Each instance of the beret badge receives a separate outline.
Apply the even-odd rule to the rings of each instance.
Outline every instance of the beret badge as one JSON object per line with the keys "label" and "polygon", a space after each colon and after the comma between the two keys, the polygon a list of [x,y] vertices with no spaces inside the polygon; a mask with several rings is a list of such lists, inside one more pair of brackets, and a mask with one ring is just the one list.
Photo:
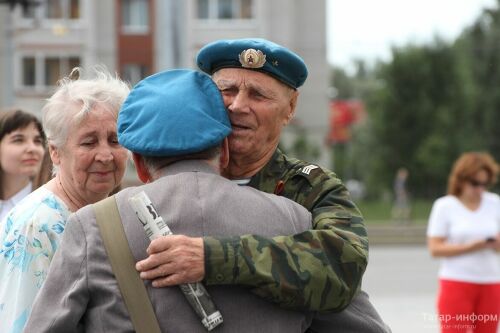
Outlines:
{"label": "beret badge", "polygon": [[243,51],[242,51],[239,56],[239,61],[244,68],[259,68],[263,67],[266,62],[266,56],[262,51],[253,49],[248,49]]}

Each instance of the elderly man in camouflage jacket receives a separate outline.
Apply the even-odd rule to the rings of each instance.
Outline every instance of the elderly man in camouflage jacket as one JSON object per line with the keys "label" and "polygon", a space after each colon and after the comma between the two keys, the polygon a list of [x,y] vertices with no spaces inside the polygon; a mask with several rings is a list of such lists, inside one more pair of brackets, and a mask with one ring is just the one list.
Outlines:
{"label": "elderly man in camouflage jacket", "polygon": [[[318,311],[310,330],[314,332],[385,332],[389,330],[368,300],[366,293],[360,291],[362,277],[368,263],[368,239],[361,214],[349,197],[347,190],[334,173],[319,166],[285,156],[277,147],[282,129],[293,118],[298,96],[297,88],[303,84],[307,76],[307,69],[301,57],[283,47],[263,39],[219,40],[202,48],[197,57],[197,63],[201,70],[210,74],[221,92],[231,120],[232,132],[229,138],[230,162],[223,175],[243,185],[248,185],[266,192],[284,196],[306,207],[313,215],[313,229],[293,235],[268,238],[257,235],[247,235],[222,238],[217,237],[189,238],[188,242],[166,237],[153,242],[148,250],[151,256],[136,266],[144,279],[153,279],[153,285],[159,287],[203,280],[209,285],[236,284],[249,286],[255,294],[289,309]],[[238,217],[234,216],[234,223],[238,223]]]}

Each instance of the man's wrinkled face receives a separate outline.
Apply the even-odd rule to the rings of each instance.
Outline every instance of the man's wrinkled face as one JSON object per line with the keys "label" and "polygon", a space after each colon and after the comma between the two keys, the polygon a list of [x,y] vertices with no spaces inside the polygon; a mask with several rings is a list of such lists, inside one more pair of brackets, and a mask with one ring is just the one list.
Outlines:
{"label": "man's wrinkled face", "polygon": [[282,128],[290,121],[293,116],[298,93],[272,77],[266,74],[256,71],[237,68],[224,68],[214,73],[213,78],[222,94],[228,112],[232,127],[232,132],[229,138],[229,148],[231,155],[247,156],[251,159],[256,159],[275,149],[278,144]]}

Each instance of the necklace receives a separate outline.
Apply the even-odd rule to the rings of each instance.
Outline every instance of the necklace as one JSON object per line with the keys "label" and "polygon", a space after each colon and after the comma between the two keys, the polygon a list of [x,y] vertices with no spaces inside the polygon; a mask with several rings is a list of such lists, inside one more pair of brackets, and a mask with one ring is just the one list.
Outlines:
{"label": "necklace", "polygon": [[59,177],[58,176],[58,181],[59,185],[67,198],[68,198],[70,202],[73,206],[75,209],[74,211],[78,210],[78,206],[79,207],[71,198],[65,190],[61,182]]}

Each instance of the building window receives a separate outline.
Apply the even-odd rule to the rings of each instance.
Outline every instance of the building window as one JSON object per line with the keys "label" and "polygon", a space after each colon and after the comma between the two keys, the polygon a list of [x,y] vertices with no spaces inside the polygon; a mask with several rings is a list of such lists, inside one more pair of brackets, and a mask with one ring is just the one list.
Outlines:
{"label": "building window", "polygon": [[149,30],[149,4],[148,0],[122,0],[122,6],[121,10],[122,14],[122,29],[123,33],[147,33]]}
{"label": "building window", "polygon": [[235,19],[249,19],[253,18],[253,0],[197,0],[197,15],[198,19],[216,19],[220,20]]}
{"label": "building window", "polygon": [[45,58],[45,83],[44,81],[45,86],[55,86],[61,75],[61,59],[59,58]]}
{"label": "building window", "polygon": [[69,14],[70,19],[76,19],[80,18],[80,7],[79,0],[70,0],[70,16]]}
{"label": "building window", "polygon": [[22,73],[23,71],[22,80],[22,84],[29,87],[35,85],[35,58],[33,57],[24,57],[22,60]]}
{"label": "building window", "polygon": [[47,0],[43,1],[29,1],[27,9],[22,11],[22,18],[27,19],[33,19],[37,18],[42,19],[59,20],[66,19],[73,20],[80,19],[80,0]]}
{"label": "building window", "polygon": [[29,5],[26,7],[26,11],[23,7],[22,10],[22,17],[26,19],[31,19],[35,18],[36,6],[37,5]]}
{"label": "building window", "polygon": [[248,19],[252,18],[253,16],[253,9],[252,0],[241,0],[240,3],[239,9],[240,11],[239,13],[241,18]]}
{"label": "building window", "polygon": [[124,66],[123,64],[122,77],[123,79],[128,82],[132,85],[134,85],[144,78],[148,75],[148,67],[144,65],[140,64],[125,64]]}
{"label": "building window", "polygon": [[218,0],[218,14],[217,18],[222,19],[230,19],[234,18],[233,7],[233,1],[231,0]]}
{"label": "building window", "polygon": [[46,18],[53,19],[59,19],[63,18],[63,7],[62,0],[47,0],[46,7]]}
{"label": "building window", "polygon": [[67,73],[69,74],[73,68],[78,67],[80,67],[81,64],[80,59],[79,57],[71,57],[69,58],[68,59],[68,66]]}
{"label": "building window", "polygon": [[65,76],[69,75],[72,69],[76,67],[80,66],[80,57],[46,57],[44,60],[44,85],[47,87],[55,86],[60,79]]}
{"label": "building window", "polygon": [[[80,66],[80,58],[76,56],[63,57],[55,56],[44,56],[38,57],[30,56],[22,57],[21,66],[21,83],[23,87],[36,88],[47,88],[55,86],[62,77],[69,75],[72,68]],[[36,68],[40,68],[39,72]]]}
{"label": "building window", "polygon": [[44,3],[45,7],[45,13],[44,17],[50,19],[80,19],[80,0],[48,0]]}
{"label": "building window", "polygon": [[198,5],[197,7],[198,13],[197,17],[200,19],[208,19],[209,17],[209,0],[198,0]]}

